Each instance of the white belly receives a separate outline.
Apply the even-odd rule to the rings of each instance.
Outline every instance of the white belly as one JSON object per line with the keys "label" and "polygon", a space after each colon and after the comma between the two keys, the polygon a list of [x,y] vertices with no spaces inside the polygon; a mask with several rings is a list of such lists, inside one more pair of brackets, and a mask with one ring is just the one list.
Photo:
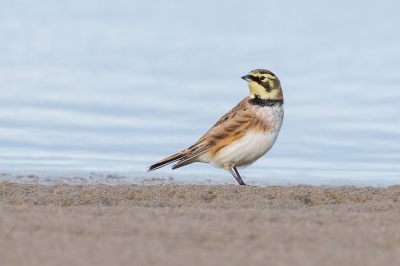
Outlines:
{"label": "white belly", "polygon": [[264,155],[271,149],[277,138],[278,132],[271,133],[265,132],[266,133],[252,131],[247,133],[240,139],[233,142],[229,145],[219,151],[216,155],[209,159],[210,164],[216,167],[223,168],[229,165],[232,167],[246,166],[251,164]]}
{"label": "white belly", "polygon": [[197,161],[208,163],[216,167],[221,168],[244,167],[253,163],[268,152],[274,144],[278,136],[283,120],[283,106],[277,107],[266,107],[258,113],[260,115],[269,122],[272,127],[270,131],[249,131],[241,138],[232,142],[232,143],[220,150],[217,154],[213,155],[206,153],[199,156]]}

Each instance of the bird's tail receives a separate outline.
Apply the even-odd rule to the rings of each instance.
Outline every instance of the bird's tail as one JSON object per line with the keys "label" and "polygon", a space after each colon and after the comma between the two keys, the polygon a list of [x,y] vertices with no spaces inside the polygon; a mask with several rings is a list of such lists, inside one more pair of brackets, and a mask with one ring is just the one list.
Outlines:
{"label": "bird's tail", "polygon": [[186,150],[181,152],[164,159],[148,167],[148,171],[147,172],[153,171],[160,168],[172,163],[185,159],[187,156],[187,152]]}

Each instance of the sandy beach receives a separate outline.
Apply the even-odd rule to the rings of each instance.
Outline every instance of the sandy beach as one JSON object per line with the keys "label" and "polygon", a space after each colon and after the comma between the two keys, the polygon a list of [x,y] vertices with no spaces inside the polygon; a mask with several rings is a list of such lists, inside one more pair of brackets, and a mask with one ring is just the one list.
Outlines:
{"label": "sandy beach", "polygon": [[48,186],[15,184],[5,181],[0,184],[0,265],[398,265],[400,258],[400,185],[383,188],[342,186],[338,187],[291,186],[246,187],[234,185],[158,185],[150,186],[128,185],[113,186],[101,185],[83,185],[79,186],[61,185]]}

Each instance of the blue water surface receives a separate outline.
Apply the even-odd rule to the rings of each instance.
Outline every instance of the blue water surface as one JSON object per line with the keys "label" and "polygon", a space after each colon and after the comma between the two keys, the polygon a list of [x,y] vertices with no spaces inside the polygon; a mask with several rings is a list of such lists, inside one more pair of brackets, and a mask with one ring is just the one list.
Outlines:
{"label": "blue water surface", "polygon": [[223,115],[249,94],[247,85],[240,77],[257,68],[270,69],[280,78],[285,95],[285,119],[279,138],[271,151],[251,166],[240,172],[248,184],[389,185],[400,183],[400,16],[400,1],[252,1],[164,1],[16,1],[3,2],[0,12],[0,159],[1,181],[52,183],[122,183],[165,182],[217,184],[236,183],[228,172],[202,164],[195,164],[173,171],[168,167],[146,175],[146,167],[193,144]]}

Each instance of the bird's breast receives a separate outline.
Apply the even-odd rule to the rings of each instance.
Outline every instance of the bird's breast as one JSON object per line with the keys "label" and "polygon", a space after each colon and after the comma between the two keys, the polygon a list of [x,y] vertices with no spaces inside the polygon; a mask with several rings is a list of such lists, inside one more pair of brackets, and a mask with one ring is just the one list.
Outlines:
{"label": "bird's breast", "polygon": [[254,123],[259,126],[254,130],[258,130],[266,132],[267,131],[272,133],[278,131],[278,133],[282,125],[284,114],[284,110],[283,105],[277,105],[275,106],[271,106],[259,107],[254,110]]}
{"label": "bird's breast", "polygon": [[252,111],[253,115],[251,124],[240,138],[238,138],[232,141],[227,145],[225,144],[223,148],[219,149],[215,153],[211,151],[203,156],[199,161],[207,162],[216,167],[225,168],[225,165],[232,165],[236,167],[245,166],[251,164],[264,155],[272,148],[278,136],[283,120],[283,105],[278,106],[273,106],[259,107]]}

